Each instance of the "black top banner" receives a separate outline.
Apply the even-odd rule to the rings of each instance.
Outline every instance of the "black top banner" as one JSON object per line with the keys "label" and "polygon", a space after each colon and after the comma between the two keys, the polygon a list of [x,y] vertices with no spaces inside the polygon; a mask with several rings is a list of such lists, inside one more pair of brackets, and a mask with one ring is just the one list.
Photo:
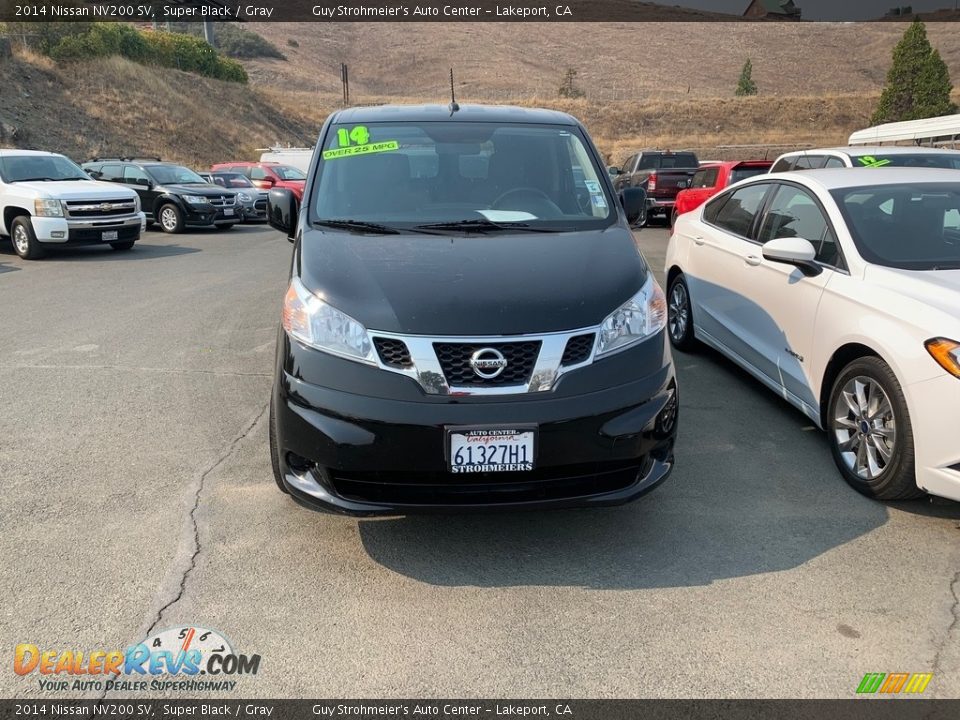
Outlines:
{"label": "black top banner", "polygon": [[676,0],[672,2],[646,2],[638,0],[477,0],[366,0],[359,2],[327,0],[0,0],[0,21],[51,22],[75,21],[170,22],[220,21],[323,22],[413,22],[417,21],[466,22],[714,22],[911,21],[917,16],[927,21],[952,21],[960,19],[960,3],[956,0],[915,0],[908,5],[897,5],[897,0],[752,0]]}

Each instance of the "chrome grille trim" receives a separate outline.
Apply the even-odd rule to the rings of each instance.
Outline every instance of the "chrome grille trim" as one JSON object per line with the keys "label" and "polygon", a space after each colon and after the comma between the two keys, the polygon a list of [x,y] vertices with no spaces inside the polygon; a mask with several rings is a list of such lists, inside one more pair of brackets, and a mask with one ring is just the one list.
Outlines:
{"label": "chrome grille trim", "polygon": [[98,219],[125,216],[134,213],[137,205],[133,199],[121,198],[100,201],[96,200],[64,201],[65,216],[69,218]]}
{"label": "chrome grille trim", "polygon": [[[546,392],[553,390],[557,381],[563,374],[591,364],[595,356],[595,346],[585,360],[576,364],[560,366],[567,343],[571,337],[599,332],[599,326],[555,333],[499,336],[420,336],[368,330],[371,341],[380,338],[402,341],[407,347],[412,363],[409,367],[400,368],[383,363],[378,353],[374,353],[376,364],[380,369],[409,377],[417,382],[426,393],[436,395],[469,396],[491,396]],[[527,383],[522,385],[478,386],[449,386],[434,348],[434,344],[458,344],[489,345],[536,341],[541,343],[539,353]]]}

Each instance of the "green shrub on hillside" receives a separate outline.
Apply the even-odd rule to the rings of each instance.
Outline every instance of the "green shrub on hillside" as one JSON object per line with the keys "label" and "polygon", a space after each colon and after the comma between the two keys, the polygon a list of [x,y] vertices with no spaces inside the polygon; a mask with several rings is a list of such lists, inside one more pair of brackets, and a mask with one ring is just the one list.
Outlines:
{"label": "green shrub on hillside", "polygon": [[249,79],[240,62],[219,55],[216,50],[203,40],[190,35],[157,31],[141,32],[128,25],[116,23],[35,23],[29,29],[29,46],[59,62],[82,60],[117,55],[142,64],[174,68],[222,80],[244,83]]}
{"label": "green shrub on hillside", "polygon": [[[213,25],[215,40],[218,50],[224,55],[234,58],[250,59],[255,58],[273,58],[286,60],[286,56],[275,46],[260,35],[256,33],[243,28],[234,23],[222,23],[218,22]],[[172,28],[177,31],[203,37],[203,23],[176,23]]]}

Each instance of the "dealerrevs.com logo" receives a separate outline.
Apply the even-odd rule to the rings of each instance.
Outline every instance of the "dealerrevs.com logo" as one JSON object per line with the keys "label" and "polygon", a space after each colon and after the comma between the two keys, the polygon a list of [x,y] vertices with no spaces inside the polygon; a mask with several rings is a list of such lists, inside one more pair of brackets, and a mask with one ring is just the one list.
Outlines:
{"label": "dealerrevs.com logo", "polygon": [[194,625],[164,630],[124,649],[95,648],[87,651],[70,649],[44,649],[29,643],[17,644],[14,654],[14,673],[26,677],[36,676],[41,690],[50,692],[104,690],[129,691],[233,691],[237,685],[236,676],[257,675],[261,658],[259,654],[248,655],[236,653],[228,640],[216,631]]}

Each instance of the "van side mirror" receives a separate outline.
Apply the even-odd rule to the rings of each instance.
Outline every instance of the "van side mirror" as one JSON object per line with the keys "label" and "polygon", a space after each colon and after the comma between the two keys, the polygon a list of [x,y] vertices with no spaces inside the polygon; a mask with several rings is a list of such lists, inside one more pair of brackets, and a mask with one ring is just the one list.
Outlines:
{"label": "van side mirror", "polygon": [[283,188],[274,188],[269,191],[268,198],[268,222],[271,227],[286,234],[289,241],[293,242],[299,213],[299,204],[291,190]]}
{"label": "van side mirror", "polygon": [[621,203],[624,209],[628,223],[632,226],[638,224],[646,211],[646,200],[647,196],[646,191],[642,188],[632,187],[623,189],[620,196]]}

